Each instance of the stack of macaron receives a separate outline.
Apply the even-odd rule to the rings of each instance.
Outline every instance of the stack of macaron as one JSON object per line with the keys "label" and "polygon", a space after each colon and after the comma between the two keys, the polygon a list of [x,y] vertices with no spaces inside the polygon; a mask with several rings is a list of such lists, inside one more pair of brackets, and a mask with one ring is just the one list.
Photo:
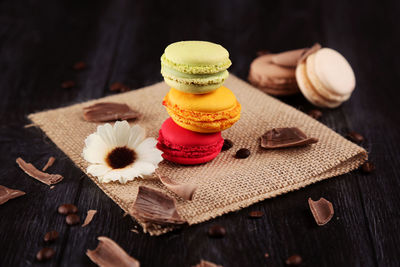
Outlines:
{"label": "stack of macaron", "polygon": [[181,41],[169,45],[165,50],[161,58],[161,72],[166,83],[171,87],[164,99],[163,103],[170,117],[163,124],[160,129],[157,147],[163,152],[163,158],[172,162],[183,164],[200,164],[211,160],[217,156],[221,150],[224,141],[221,136],[221,131],[227,129],[240,119],[241,106],[232,91],[223,85],[229,74],[227,70],[231,64],[228,51],[220,45],[214,43],[202,41]]}

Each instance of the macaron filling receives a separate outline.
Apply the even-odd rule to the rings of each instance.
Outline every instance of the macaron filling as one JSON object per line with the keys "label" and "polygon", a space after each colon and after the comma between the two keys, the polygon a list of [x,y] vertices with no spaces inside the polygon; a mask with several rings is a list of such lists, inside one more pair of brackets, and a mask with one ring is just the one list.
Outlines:
{"label": "macaron filling", "polygon": [[221,84],[226,80],[229,75],[228,71],[226,70],[211,74],[192,74],[180,72],[176,70],[165,65],[162,65],[161,72],[164,78],[165,78],[181,83],[196,85],[200,86],[214,84]]}

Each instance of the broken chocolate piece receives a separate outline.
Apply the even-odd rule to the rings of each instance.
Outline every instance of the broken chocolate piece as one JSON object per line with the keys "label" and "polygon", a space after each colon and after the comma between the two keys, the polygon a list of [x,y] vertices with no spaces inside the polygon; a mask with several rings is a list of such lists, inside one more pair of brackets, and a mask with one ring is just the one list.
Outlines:
{"label": "broken chocolate piece", "polygon": [[113,91],[126,92],[130,90],[130,88],[124,84],[123,84],[119,82],[114,82],[116,83],[111,84],[110,89],[110,91]]}
{"label": "broken chocolate piece", "polygon": [[44,167],[43,166],[42,171],[45,171],[54,164],[55,160],[55,159],[56,158],[51,156],[48,160],[48,161]]}
{"label": "broken chocolate piece", "polygon": [[214,263],[204,260],[201,260],[200,263],[197,264],[191,267],[223,267],[222,265],[218,265]]}
{"label": "broken chocolate piece", "polygon": [[187,222],[181,218],[176,209],[175,200],[163,193],[159,191],[143,186],[139,186],[138,194],[135,202],[130,209],[130,214],[138,219],[143,221],[146,223],[152,223],[161,225],[176,224],[183,224]]}
{"label": "broken chocolate piece", "polygon": [[285,261],[285,264],[288,266],[297,266],[301,265],[303,261],[301,256],[297,254],[295,254],[291,256]]}
{"label": "broken chocolate piece", "polygon": [[25,192],[18,190],[8,188],[4,186],[0,185],[0,205],[3,204],[9,200],[26,194]]}
{"label": "broken chocolate piece", "polygon": [[194,194],[197,188],[197,185],[188,183],[184,184],[178,183],[166,176],[161,176],[157,174],[160,180],[168,189],[176,194],[186,200],[192,200]]}
{"label": "broken chocolate piece", "polygon": [[321,49],[321,45],[319,43],[315,43],[311,48],[305,49],[303,53],[299,59],[298,62],[298,64],[304,61],[307,57],[320,49]]}
{"label": "broken chocolate piece", "polygon": [[95,263],[99,266],[106,267],[110,266],[129,267],[140,267],[140,263],[135,259],[127,254],[119,245],[112,240],[103,236],[98,237],[99,243],[97,247],[93,250],[87,250],[86,255]]}
{"label": "broken chocolate piece", "polygon": [[33,178],[45,184],[50,185],[56,184],[60,182],[63,178],[64,177],[58,174],[50,174],[43,172],[39,170],[34,166],[30,163],[25,162],[22,158],[18,157],[20,158],[15,159],[20,168],[27,174]]}
{"label": "broken chocolate piece", "polygon": [[87,226],[92,220],[94,216],[97,212],[97,210],[88,210],[87,213],[87,215],[82,226],[83,227]]}
{"label": "broken chocolate piece", "polygon": [[309,207],[316,222],[319,226],[322,226],[326,224],[330,221],[334,214],[333,204],[324,198],[320,198],[318,201],[314,201],[310,198],[308,198]]}
{"label": "broken chocolate piece", "polygon": [[318,139],[314,138],[309,138],[299,129],[295,127],[289,128],[275,128],[266,132],[261,138],[261,147],[268,149],[282,148],[302,146],[318,142]]}
{"label": "broken chocolate piece", "polygon": [[274,64],[279,65],[284,67],[295,68],[297,65],[297,63],[300,58],[305,52],[308,49],[301,48],[303,49],[300,49],[292,50],[276,54],[274,54],[271,58],[271,60]]}
{"label": "broken chocolate piece", "polygon": [[103,102],[101,103],[97,103],[87,107],[83,108],[84,113],[83,116],[86,121],[93,122],[103,122],[121,120],[137,119],[140,115],[140,113],[131,109],[127,104],[116,103],[108,102]]}

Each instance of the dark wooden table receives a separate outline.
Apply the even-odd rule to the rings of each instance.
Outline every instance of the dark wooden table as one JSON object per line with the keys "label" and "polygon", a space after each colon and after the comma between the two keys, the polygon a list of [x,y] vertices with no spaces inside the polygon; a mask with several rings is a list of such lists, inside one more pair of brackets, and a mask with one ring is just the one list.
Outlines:
{"label": "dark wooden table", "polygon": [[[286,258],[296,252],[304,258],[304,266],[399,266],[400,226],[400,132],[399,92],[400,58],[398,53],[400,45],[400,1],[276,1],[227,1],[221,2],[183,1],[179,3],[123,0],[72,1],[33,0],[29,1],[3,0],[0,7],[0,184],[28,192],[25,196],[10,201],[0,206],[0,266],[94,266],[85,254],[85,250],[95,248],[98,242],[96,238],[101,235],[110,237],[141,262],[142,266],[190,266],[204,259],[226,266],[283,266]],[[308,46],[315,42],[339,50],[353,66],[357,80],[357,87],[350,100],[337,109],[323,111],[322,122],[341,134],[354,130],[364,135],[366,140],[363,144],[377,168],[374,173],[367,175],[357,171],[321,182],[303,189],[265,201],[207,222],[157,237],[130,232],[136,224],[91,181],[38,129],[22,127],[30,123],[26,117],[29,113],[67,105],[112,94],[108,88],[114,81],[123,82],[133,88],[139,88],[161,80],[159,59],[166,45],[175,41],[190,39],[210,40],[222,44],[230,51],[233,64],[230,71],[246,80],[249,65],[258,50],[266,49],[275,52]],[[41,167],[52,155],[58,159],[50,171],[63,174],[66,178],[52,190],[22,173],[14,161],[19,156]],[[88,209],[99,210],[94,220],[87,228],[67,226],[56,210],[61,203],[76,203],[83,218]],[[335,218],[324,227],[317,227],[308,209],[307,200],[310,196],[317,200],[321,195],[334,203]],[[34,256],[43,246],[43,235],[52,228],[60,232],[60,239],[50,246],[56,250],[56,256],[47,263],[37,263]],[[217,223],[227,228],[227,236],[221,239],[211,239],[206,234],[208,227]],[[282,100],[304,111],[312,108],[301,95]],[[78,72],[70,67],[80,59],[88,63],[88,69]],[[251,220],[246,215],[253,210],[261,210],[266,213],[261,219]],[[62,89],[59,84],[67,79],[77,81],[76,88]],[[270,254],[269,258],[263,258],[266,252]]]}

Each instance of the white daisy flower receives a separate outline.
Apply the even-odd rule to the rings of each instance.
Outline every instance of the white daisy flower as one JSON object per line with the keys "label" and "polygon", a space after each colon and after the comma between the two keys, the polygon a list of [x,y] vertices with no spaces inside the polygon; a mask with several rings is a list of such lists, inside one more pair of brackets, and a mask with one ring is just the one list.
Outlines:
{"label": "white daisy flower", "polygon": [[158,163],[162,161],[161,151],[156,148],[157,141],[153,138],[145,138],[145,129],[137,125],[130,127],[128,121],[118,121],[112,126],[108,123],[98,127],[96,132],[88,136],[85,141],[85,147],[82,154],[85,160],[92,164],[87,168],[87,172],[98,177],[99,181],[103,183],[107,183],[113,181],[118,181],[125,184],[127,182],[133,180],[137,177],[141,177],[151,175],[158,166]]}

